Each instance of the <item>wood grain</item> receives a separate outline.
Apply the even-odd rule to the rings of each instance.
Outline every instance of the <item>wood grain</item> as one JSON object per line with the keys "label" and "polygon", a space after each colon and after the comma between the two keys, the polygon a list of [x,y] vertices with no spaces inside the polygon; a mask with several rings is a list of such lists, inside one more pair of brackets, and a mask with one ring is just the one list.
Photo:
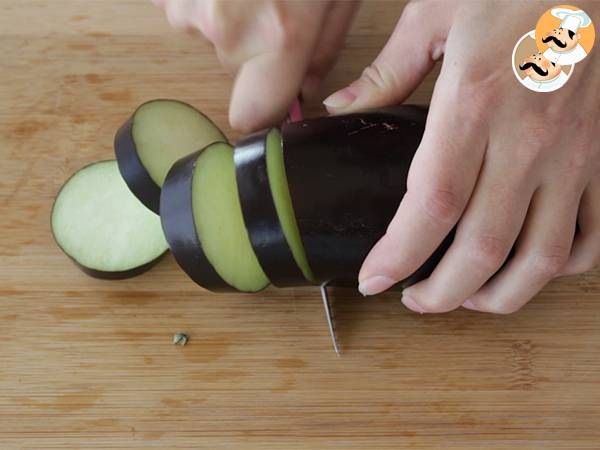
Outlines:
{"label": "wood grain", "polygon": [[[94,160],[112,158],[111,142],[115,129],[141,101],[156,97],[173,97],[188,101],[206,111],[233,139],[237,136],[227,127],[226,112],[231,81],[206,43],[170,29],[159,11],[144,1],[4,0],[0,3],[0,426],[0,449],[129,449],[133,448],[280,449],[437,448],[460,449],[596,449],[600,447],[600,276],[598,272],[554,282],[524,310],[507,318],[460,311],[445,315],[419,316],[405,310],[394,293],[367,302],[349,290],[335,290],[337,319],[344,356],[338,359],[331,349],[318,293],[313,289],[268,290],[258,295],[213,295],[190,283],[169,256],[150,272],[129,281],[107,282],[90,279],[78,271],[52,242],[48,216],[55,193],[72,171]],[[369,2],[364,5],[337,66],[321,90],[324,95],[352,80],[374,57],[392,29],[402,8],[401,2]],[[434,79],[431,75],[411,100],[427,102]],[[171,337],[177,330],[190,334],[186,347],[173,347]],[[317,101],[308,108],[313,114],[322,113]]]}

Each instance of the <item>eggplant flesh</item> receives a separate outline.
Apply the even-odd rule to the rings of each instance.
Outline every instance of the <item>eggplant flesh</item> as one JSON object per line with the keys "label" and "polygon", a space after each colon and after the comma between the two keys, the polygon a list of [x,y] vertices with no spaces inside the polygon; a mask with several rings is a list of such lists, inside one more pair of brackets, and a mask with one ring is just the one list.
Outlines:
{"label": "eggplant flesh", "polygon": [[236,144],[234,158],[239,196],[245,223],[254,251],[261,265],[271,282],[278,287],[295,286],[311,284],[314,278],[308,264],[295,219],[285,175],[281,142],[281,132],[276,128],[258,132],[243,139]]}
{"label": "eggplant flesh", "polygon": [[283,157],[283,153],[281,133],[279,129],[272,129],[267,136],[266,143],[267,172],[270,188],[277,213],[280,222],[287,242],[292,252],[294,259],[307,281],[314,283],[315,279],[307,259],[297,223],[293,207],[288,184]]}
{"label": "eggplant flesh", "polygon": [[238,196],[233,157],[233,148],[227,143],[213,143],[204,149],[181,159],[172,168],[166,178],[161,196],[161,218],[164,230],[172,252],[180,265],[194,281],[207,289],[215,291],[231,291],[256,292],[265,288],[269,283],[253,251],[244,222]]}
{"label": "eggplant flesh", "polygon": [[159,99],[143,103],[116,133],[114,144],[117,159],[122,176],[134,194],[149,208],[155,212],[159,212],[160,191],[170,167],[182,157],[211,143],[219,141],[226,142],[225,136],[208,117],[188,104],[175,100]]}
{"label": "eggplant flesh", "polygon": [[114,279],[123,279],[138,275],[153,266],[168,249],[167,243],[161,229],[159,217],[144,206],[130,191],[120,175],[116,160],[93,163],[77,171],[64,185],[57,196],[52,211],[51,219],[52,233],[59,247],[86,273],[97,278]]}
{"label": "eggplant flesh", "polygon": [[[416,106],[400,106],[385,109],[332,117],[312,119],[286,124],[282,128],[283,155],[292,203],[309,264],[318,282],[328,282],[335,285],[356,286],[358,272],[369,251],[384,234],[406,191],[406,182],[410,164],[424,132],[427,109]],[[450,234],[438,249],[415,274],[398,283],[397,287],[405,287],[428,276],[440,260],[453,238]]]}
{"label": "eggplant flesh", "polygon": [[233,290],[219,275],[214,269],[204,254],[197,234],[192,207],[192,183],[196,163],[201,151],[197,151],[181,159],[174,164],[167,175],[161,192],[160,211],[160,217],[165,236],[168,242],[170,250],[178,264],[193,281],[206,289],[217,292]]}

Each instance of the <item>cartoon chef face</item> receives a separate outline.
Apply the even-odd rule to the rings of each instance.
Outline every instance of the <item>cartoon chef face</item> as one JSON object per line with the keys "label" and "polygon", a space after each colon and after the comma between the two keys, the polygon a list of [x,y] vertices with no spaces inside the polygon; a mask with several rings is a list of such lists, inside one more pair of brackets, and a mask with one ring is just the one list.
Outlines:
{"label": "cartoon chef face", "polygon": [[550,48],[556,52],[566,52],[571,50],[577,46],[577,44],[581,38],[581,34],[576,33],[571,30],[560,27],[552,30],[542,39],[543,43],[547,44]]}
{"label": "cartoon chef face", "polygon": [[561,70],[561,66],[545,58],[541,52],[533,54],[526,58],[519,67],[520,70],[524,71],[527,76],[536,81],[545,81],[550,80],[558,76]]}

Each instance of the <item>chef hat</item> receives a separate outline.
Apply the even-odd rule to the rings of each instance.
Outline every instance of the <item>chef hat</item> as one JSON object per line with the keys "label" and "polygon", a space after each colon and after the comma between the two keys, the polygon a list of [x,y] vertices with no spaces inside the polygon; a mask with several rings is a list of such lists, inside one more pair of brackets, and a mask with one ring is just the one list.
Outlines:
{"label": "chef hat", "polygon": [[557,18],[561,19],[560,27],[571,31],[576,33],[580,27],[586,28],[591,24],[591,20],[589,16],[582,10],[572,10],[564,8],[555,8],[551,10],[551,14]]}

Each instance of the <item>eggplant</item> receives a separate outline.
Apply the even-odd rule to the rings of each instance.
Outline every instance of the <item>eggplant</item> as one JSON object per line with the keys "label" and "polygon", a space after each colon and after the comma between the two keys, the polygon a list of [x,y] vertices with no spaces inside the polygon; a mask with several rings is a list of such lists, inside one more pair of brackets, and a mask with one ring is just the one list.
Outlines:
{"label": "eggplant", "polygon": [[161,194],[160,213],[163,229],[171,250],[177,262],[196,283],[212,291],[230,291],[257,292],[268,286],[269,280],[263,271],[255,255],[245,226],[237,190],[232,146],[225,143],[212,143],[202,150],[184,157],[174,164],[168,173]]}
{"label": "eggplant", "polygon": [[[416,106],[401,106],[393,108],[307,120],[282,125],[282,138],[285,167],[293,207],[309,264],[317,282],[338,285],[356,286],[358,273],[363,261],[373,246],[384,234],[406,191],[406,182],[410,164],[424,132],[427,109]],[[453,238],[451,233],[425,264],[410,277],[398,283],[397,287],[405,287],[428,276],[440,260]]]}
{"label": "eggplant", "polygon": [[160,191],[167,173],[171,166],[180,158],[213,142],[228,142],[223,134],[209,118],[188,104],[175,100],[159,99],[143,103],[118,130],[114,140],[114,148],[120,171],[128,186],[141,202],[154,212],[159,214]]}
{"label": "eggplant", "polygon": [[277,287],[296,286],[314,283],[314,277],[307,261],[291,203],[284,166],[280,131],[276,127],[250,135],[235,144],[234,158],[238,191],[246,228],[255,253],[269,280]]}
{"label": "eggplant", "polygon": [[144,206],[130,191],[120,175],[116,161],[110,160],[90,164],[77,171],[63,186],[56,197],[51,214],[51,228],[55,240],[64,253],[72,259],[81,270],[94,277],[108,279],[122,279],[135,276],[149,269],[166,253],[168,246],[162,231],[159,217]]}

